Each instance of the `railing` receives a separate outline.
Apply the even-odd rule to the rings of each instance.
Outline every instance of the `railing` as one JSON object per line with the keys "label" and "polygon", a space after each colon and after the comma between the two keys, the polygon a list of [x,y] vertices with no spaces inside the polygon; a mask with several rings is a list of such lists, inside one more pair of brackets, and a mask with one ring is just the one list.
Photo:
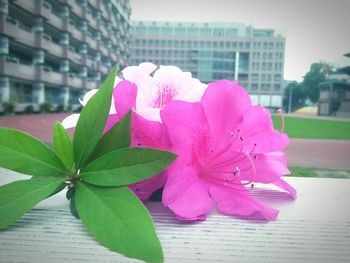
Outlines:
{"label": "railing", "polygon": [[0,60],[0,75],[10,76],[27,80],[32,80],[33,82],[36,78],[36,67],[33,65],[28,65],[20,64],[15,62],[3,60]]}
{"label": "railing", "polygon": [[58,72],[49,71],[41,70],[41,81],[44,81],[42,82],[58,85],[62,85],[63,83],[63,74]]}
{"label": "railing", "polygon": [[16,20],[12,20],[11,18],[7,18],[5,22],[4,32],[0,32],[3,33],[14,38],[20,42],[29,45],[34,46],[35,44],[35,34],[34,36],[33,32],[28,32],[28,31],[21,28],[19,22]]}

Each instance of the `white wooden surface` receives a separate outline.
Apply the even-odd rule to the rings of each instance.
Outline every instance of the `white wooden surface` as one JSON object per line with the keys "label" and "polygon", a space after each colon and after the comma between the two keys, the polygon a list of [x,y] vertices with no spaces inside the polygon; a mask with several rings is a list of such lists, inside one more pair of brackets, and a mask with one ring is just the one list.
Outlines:
{"label": "white wooden surface", "polygon": [[[205,222],[185,223],[177,221],[171,212],[156,202],[147,204],[153,216],[156,228],[164,250],[165,262],[350,262],[350,180],[336,179],[286,178],[298,190],[299,196],[296,201],[291,200],[285,193],[258,185],[254,192],[258,198],[281,210],[278,219],[273,222],[265,222],[250,220],[243,220],[218,214],[214,211]],[[136,262],[134,260],[121,256],[108,250],[94,241],[79,221],[70,215],[67,202],[63,194],[45,200],[7,229],[0,232],[0,262]],[[21,176],[0,168],[0,184],[6,183]]]}

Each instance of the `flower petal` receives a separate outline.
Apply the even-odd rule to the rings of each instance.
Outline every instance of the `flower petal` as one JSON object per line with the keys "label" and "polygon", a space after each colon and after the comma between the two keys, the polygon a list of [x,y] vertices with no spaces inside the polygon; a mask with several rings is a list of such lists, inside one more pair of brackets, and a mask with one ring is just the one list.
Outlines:
{"label": "flower petal", "polygon": [[144,181],[129,186],[130,189],[137,195],[140,200],[145,201],[152,195],[152,193],[164,186],[167,177],[165,172],[162,173]]}
{"label": "flower petal", "polygon": [[83,98],[83,100],[78,99],[80,100],[79,101],[83,107],[84,106],[87,104],[87,103],[91,98],[92,97],[97,93],[98,89],[93,89],[89,91],[85,93],[85,94]]}
{"label": "flower petal", "polygon": [[228,135],[229,133],[237,130],[237,126],[242,120],[243,114],[251,105],[250,98],[246,91],[235,82],[231,82],[227,80],[221,80],[209,84],[203,96],[201,101],[210,127],[213,144],[220,148],[227,144],[230,139]]}
{"label": "flower petal", "polygon": [[209,136],[209,130],[207,120],[204,114],[203,108],[200,103],[191,103],[180,101],[171,101],[161,112],[161,117],[170,141],[172,145],[184,147],[184,152],[191,151],[193,145]]}
{"label": "flower petal", "polygon": [[68,116],[62,121],[63,128],[64,127],[66,129],[76,127],[76,125],[79,119],[80,115],[81,114],[72,114]]}
{"label": "flower petal", "polygon": [[136,101],[137,89],[136,85],[128,81],[124,80],[119,83],[113,90],[114,103],[116,111],[119,115],[120,118],[122,118],[127,114],[129,110],[134,108],[135,106]]}
{"label": "flower petal", "polygon": [[203,220],[204,216],[210,212],[212,205],[212,201],[209,195],[206,183],[200,180],[195,170],[185,166],[179,169],[169,168],[168,173],[168,179],[165,185],[163,193],[163,204],[168,207],[176,214],[179,219],[188,220]]}
{"label": "flower petal", "polygon": [[132,130],[131,128],[132,135],[132,140],[131,145],[134,147],[139,146],[146,147],[150,147],[159,149],[168,150],[169,148],[168,143],[166,142],[163,130],[163,127],[161,123],[155,121],[151,121],[144,118],[136,113],[132,112]]}
{"label": "flower petal", "polygon": [[291,195],[293,199],[296,199],[297,197],[297,191],[285,181],[281,178],[279,178],[273,182],[273,184],[286,191]]}
{"label": "flower petal", "polygon": [[289,139],[287,135],[279,132],[273,129],[273,125],[272,121],[271,116],[268,110],[260,106],[253,106],[246,111],[243,117],[243,121],[239,126],[240,132],[244,140],[244,150],[250,151],[254,148],[254,153],[263,153],[277,151],[282,150],[289,144]]}
{"label": "flower petal", "polygon": [[107,119],[105,127],[103,133],[105,133],[109,131],[117,122],[121,119],[118,114],[110,114]]}
{"label": "flower petal", "polygon": [[138,89],[138,95],[136,101],[136,110],[150,107],[153,100],[152,94],[156,92],[157,88],[150,74],[148,66],[143,66],[143,63],[138,66],[130,66],[124,69],[122,72],[125,80],[135,83]]}
{"label": "flower petal", "polygon": [[266,154],[260,154],[256,155],[256,159],[254,161],[256,172],[256,177],[251,179],[252,181],[264,183],[271,183],[279,179],[281,175],[291,174],[286,165],[286,155],[282,152],[273,152]]}
{"label": "flower petal", "polygon": [[223,213],[229,215],[234,215],[246,217],[250,217],[252,216],[257,219],[271,220],[275,220],[278,214],[278,210],[270,207],[257,200],[243,187],[239,189],[234,189],[226,187],[212,186],[209,190],[212,198],[216,201],[218,210]]}

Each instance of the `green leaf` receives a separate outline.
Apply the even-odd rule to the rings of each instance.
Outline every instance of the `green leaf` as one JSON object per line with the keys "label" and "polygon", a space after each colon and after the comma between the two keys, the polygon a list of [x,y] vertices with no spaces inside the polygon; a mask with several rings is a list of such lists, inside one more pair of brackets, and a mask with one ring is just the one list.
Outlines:
{"label": "green leaf", "polygon": [[76,164],[76,168],[81,168],[85,163],[89,156],[93,151],[99,140],[105,126],[108,115],[110,108],[112,95],[112,91],[114,86],[114,82],[117,70],[117,66],[115,66],[105,81],[102,85],[99,90],[88,102],[83,108],[80,115],[75,131],[73,141],[74,155],[74,159]]}
{"label": "green leaf", "polygon": [[175,159],[176,155],[170,152],[160,150],[145,148],[124,148],[106,154],[88,164],[81,172],[81,176],[82,180],[95,185],[106,186],[119,186],[132,184],[146,179],[161,172],[163,170]]}
{"label": "green leaf", "polygon": [[150,262],[163,262],[163,255],[160,243],[155,232],[152,219],[147,210],[139,199],[126,187],[122,187],[104,188],[82,183],[78,183],[76,191],[76,207],[80,216],[81,220],[97,241],[113,251],[135,258]]}
{"label": "green leaf", "polygon": [[114,125],[108,132],[103,135],[89,159],[89,161],[94,160],[103,155],[109,152],[119,149],[129,147],[131,139],[130,140],[131,118],[131,111],[126,116]]}
{"label": "green leaf", "polygon": [[56,122],[55,126],[54,127],[54,148],[56,153],[60,158],[63,163],[69,172],[72,169],[74,160],[73,153],[73,145],[69,135],[65,128],[64,128],[60,122]]}
{"label": "green leaf", "polygon": [[16,130],[4,128],[0,128],[0,167],[6,168],[21,173],[39,176],[63,176],[64,172],[64,166],[55,152],[46,145],[37,139],[27,134]]}
{"label": "green leaf", "polygon": [[36,177],[35,179],[31,180],[23,180],[14,182],[0,187],[0,229],[6,228],[10,224],[19,218],[37,204],[37,203],[46,198],[56,191],[64,185],[64,178],[56,178],[44,177],[40,178]]}
{"label": "green leaf", "polygon": [[74,192],[70,200],[69,201],[70,211],[73,216],[78,219],[80,219],[79,215],[76,209],[76,199],[75,194]]}

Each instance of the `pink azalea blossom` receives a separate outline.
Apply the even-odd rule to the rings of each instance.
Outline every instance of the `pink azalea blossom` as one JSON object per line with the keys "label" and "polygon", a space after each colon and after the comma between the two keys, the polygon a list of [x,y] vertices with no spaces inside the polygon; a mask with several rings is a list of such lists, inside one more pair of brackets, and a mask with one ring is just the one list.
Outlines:
{"label": "pink azalea blossom", "polygon": [[176,214],[179,219],[189,220],[204,219],[211,209],[214,200],[219,211],[225,214],[243,216],[257,216],[262,219],[274,220],[279,212],[252,197],[249,191],[252,182],[272,183],[289,192],[294,199],[296,195],[296,191],[281,179],[281,175],[290,173],[286,166],[286,157],[282,151],[289,142],[288,136],[274,130],[269,112],[260,106],[252,106],[249,96],[246,91],[235,83],[224,80],[209,84],[207,89],[200,102],[194,103],[179,101],[172,101],[165,107],[161,113],[162,120],[168,134],[172,151],[178,154],[178,158],[168,169],[168,178],[163,191],[163,204],[167,206]]}
{"label": "pink azalea blossom", "polygon": [[[161,66],[156,70],[157,66],[149,62],[145,62],[137,66],[132,66],[125,68],[122,72],[124,79],[136,84],[138,91],[136,101],[135,110],[138,114],[147,119],[161,122],[160,111],[166,104],[173,100],[179,100],[191,102],[199,102],[207,86],[196,79],[192,77],[190,72],[184,72],[175,66]],[[117,78],[116,83],[121,80]]]}

